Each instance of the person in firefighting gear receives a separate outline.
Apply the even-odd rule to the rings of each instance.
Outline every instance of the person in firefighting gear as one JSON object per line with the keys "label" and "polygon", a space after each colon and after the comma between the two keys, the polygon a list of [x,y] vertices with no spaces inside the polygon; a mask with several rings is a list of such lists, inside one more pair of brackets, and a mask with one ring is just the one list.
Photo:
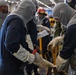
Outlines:
{"label": "person in firefighting gear", "polygon": [[[66,26],[63,26],[59,21],[56,21],[55,32],[54,32],[54,38],[57,39],[59,36],[62,36],[65,35],[66,30],[67,30]],[[67,4],[72,7],[73,9],[76,9],[76,1],[75,0],[67,0]],[[58,46],[58,53],[60,50],[62,50],[63,43],[61,42],[59,44],[56,45],[54,44],[54,46],[52,46],[54,48],[54,46],[56,47],[56,46]],[[65,70],[67,72],[68,71],[68,65],[67,65]],[[56,42],[59,42],[60,40]],[[60,39],[61,37],[59,38]],[[58,36],[58,37],[57,36]],[[57,37],[57,38],[56,37]],[[54,39],[53,39],[54,40]],[[50,44],[50,43],[49,43]],[[71,73],[71,72],[70,73]]]}
{"label": "person in firefighting gear", "polygon": [[2,26],[2,24],[8,13],[8,6],[6,2],[2,0],[0,2],[0,30]]}
{"label": "person in firefighting gear", "polygon": [[[56,37],[58,38],[59,36],[63,36],[65,33],[67,29],[67,27],[61,24],[59,21],[56,21],[55,32],[54,32],[54,39]],[[75,9],[75,4],[76,4],[75,0],[67,0],[67,4],[72,7],[72,8]],[[58,51],[60,51],[62,47],[62,43],[59,44],[58,47],[59,48]],[[58,37],[57,36],[58,36]],[[60,38],[59,39],[60,39]]]}
{"label": "person in firefighting gear", "polygon": [[56,60],[57,69],[60,70],[64,64],[66,64],[69,59],[69,62],[73,71],[75,72],[75,75],[76,75],[76,60],[75,62],[76,58],[76,48],[75,50],[76,46],[76,33],[75,35],[76,29],[76,10],[75,10],[72,8],[67,4],[63,3],[60,3],[58,4],[54,7],[52,11],[54,13],[52,14],[55,19],[60,21],[63,25],[67,26],[67,30],[66,31],[65,36],[64,36],[57,38],[53,39],[49,44],[48,47],[49,49],[49,46],[53,45],[51,46],[53,46],[52,49],[55,45],[55,43],[56,45],[59,40],[61,42],[63,39],[63,47],[58,56]]}
{"label": "person in firefighting gear", "polygon": [[51,15],[47,18],[49,18],[50,26],[53,28],[55,25],[55,20],[54,19]]}
{"label": "person in firefighting gear", "polygon": [[[47,13],[46,12],[44,8],[40,7],[37,12],[38,16],[38,23],[37,24],[44,26],[50,29],[50,23],[48,18],[46,18]],[[46,60],[50,61],[50,57],[49,53],[47,49],[47,45],[51,39],[50,35],[48,35],[42,38],[42,54],[43,58],[48,59]]]}
{"label": "person in firefighting gear", "polygon": [[[35,39],[37,36],[36,29],[35,31],[36,27],[36,22],[34,21],[35,22],[31,21],[27,24],[28,28],[28,34],[30,34],[31,39],[33,44],[39,45],[38,44],[36,39]],[[25,74],[27,72],[28,75],[32,75],[32,71],[34,71],[34,75],[39,75],[38,70],[37,72],[38,66],[34,64],[27,64],[29,65],[25,66],[24,70]],[[31,0],[34,4],[35,4],[36,8],[36,12],[37,11],[38,5],[37,1],[35,0]],[[27,0],[25,1],[31,1],[29,0]],[[33,33],[34,35],[32,38]],[[32,31],[32,29],[33,29],[33,30]],[[28,37],[27,36],[27,38],[28,38]],[[25,71],[26,71],[26,72],[25,73]]]}
{"label": "person in firefighting gear", "polygon": [[[27,1],[23,0],[19,5],[16,10],[15,10],[7,16],[3,24],[1,29],[0,46],[1,53],[0,62],[0,75],[24,75],[23,69],[20,68],[22,63],[26,63],[27,62],[31,64],[32,63],[33,63],[41,67],[45,67],[43,68],[48,69],[49,65],[50,67],[54,65],[52,64],[41,57],[37,52],[34,54],[30,53],[29,50],[31,51],[28,47],[27,43],[26,42],[26,35],[28,31],[28,28],[27,23],[32,20],[32,21],[35,19],[33,19],[35,15],[36,9],[36,8],[33,2],[31,1]],[[33,34],[32,37],[33,37],[35,33],[34,34],[32,33]],[[34,37],[34,39],[38,39],[36,38]]]}
{"label": "person in firefighting gear", "polygon": [[[1,30],[2,24],[4,20],[8,14],[8,6],[6,2],[2,0],[0,0],[0,36],[1,34]],[[1,50],[0,52],[0,58],[1,56]]]}
{"label": "person in firefighting gear", "polygon": [[[56,21],[56,25],[55,30],[54,37],[56,37],[60,35],[63,35],[66,31],[66,27],[64,30],[62,27],[61,23]],[[76,9],[76,0],[66,0],[66,3],[74,9]]]}

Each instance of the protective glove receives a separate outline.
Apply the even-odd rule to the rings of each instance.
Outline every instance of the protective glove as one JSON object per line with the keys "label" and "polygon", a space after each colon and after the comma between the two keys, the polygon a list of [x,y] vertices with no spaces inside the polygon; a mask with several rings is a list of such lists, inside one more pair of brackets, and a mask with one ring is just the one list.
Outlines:
{"label": "protective glove", "polygon": [[50,32],[50,29],[48,27],[41,25],[37,25],[37,29],[38,31],[47,30],[45,31]]}
{"label": "protective glove", "polygon": [[68,59],[66,60],[62,58],[58,55],[58,58],[57,56],[56,62],[57,70],[60,71],[64,68],[68,61]]}
{"label": "protective glove", "polygon": [[64,36],[60,37],[62,36],[59,36],[55,38],[51,41],[50,42],[47,46],[47,50],[55,49],[53,48],[59,43],[63,42],[63,40]]}
{"label": "protective glove", "polygon": [[44,59],[37,53],[35,53],[35,59],[33,63],[39,66],[40,67],[42,67],[46,69],[47,71],[49,67],[53,67],[54,65],[48,61]]}

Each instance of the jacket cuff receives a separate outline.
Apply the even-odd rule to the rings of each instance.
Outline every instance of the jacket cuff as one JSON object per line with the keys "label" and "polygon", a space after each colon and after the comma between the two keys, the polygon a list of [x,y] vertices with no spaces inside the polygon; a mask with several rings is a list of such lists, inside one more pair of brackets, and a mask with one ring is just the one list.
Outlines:
{"label": "jacket cuff", "polygon": [[32,63],[34,61],[35,57],[36,56],[30,53],[29,54],[29,50],[28,52],[25,48],[24,49],[21,45],[20,48],[17,52],[13,53],[13,54],[15,57],[23,62],[25,62],[29,61],[27,62]]}
{"label": "jacket cuff", "polygon": [[58,57],[61,61],[67,62],[69,60],[67,59],[62,58],[59,54]]}

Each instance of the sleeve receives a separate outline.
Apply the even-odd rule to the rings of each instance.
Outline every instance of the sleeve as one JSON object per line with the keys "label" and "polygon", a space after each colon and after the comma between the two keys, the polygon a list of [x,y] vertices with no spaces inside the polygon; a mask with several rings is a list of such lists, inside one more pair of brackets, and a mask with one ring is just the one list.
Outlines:
{"label": "sleeve", "polygon": [[60,51],[60,55],[62,58],[67,59],[71,57],[73,53],[75,48],[76,48],[76,32],[75,34],[76,30],[76,25],[71,25],[67,30],[64,38],[64,42],[62,50]]}
{"label": "sleeve", "polygon": [[37,27],[35,23],[34,23],[32,19],[29,23],[29,31],[28,31],[30,35],[31,39],[33,43],[34,44],[38,45],[37,36]]}
{"label": "sleeve", "polygon": [[28,51],[24,48],[21,46],[21,41],[20,43],[21,35],[21,27],[23,23],[21,20],[17,19],[16,19],[12,21],[11,21],[7,29],[5,41],[5,46],[8,51],[13,55],[20,60],[24,62],[29,61],[27,62],[32,63],[34,61],[35,57],[34,55],[29,53],[29,51]]}
{"label": "sleeve", "polygon": [[5,46],[8,51],[12,53],[17,52],[20,46],[18,45],[20,44],[21,32],[20,25],[22,24],[20,20],[19,19],[16,19],[12,20],[7,28],[5,40]]}
{"label": "sleeve", "polygon": [[46,18],[43,20],[43,24],[42,25],[47,27],[50,28],[50,23],[48,18]]}

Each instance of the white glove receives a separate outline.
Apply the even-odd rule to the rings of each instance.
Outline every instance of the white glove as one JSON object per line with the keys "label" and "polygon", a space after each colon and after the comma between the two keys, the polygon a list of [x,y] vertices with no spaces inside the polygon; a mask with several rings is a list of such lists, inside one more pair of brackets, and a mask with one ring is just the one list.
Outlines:
{"label": "white glove", "polygon": [[35,59],[33,63],[39,66],[40,67],[42,67],[45,68],[47,71],[48,67],[54,67],[54,65],[48,61],[44,59],[37,53],[35,55]]}
{"label": "white glove", "polygon": [[37,25],[37,30],[40,31],[45,30],[49,32],[50,32],[50,29],[48,27],[41,25]]}
{"label": "white glove", "polygon": [[55,49],[53,48],[59,43],[63,42],[63,40],[64,36],[60,37],[62,36],[59,36],[55,38],[51,41],[50,42],[47,46],[47,50]]}
{"label": "white glove", "polygon": [[62,58],[58,55],[57,59],[56,60],[56,64],[58,72],[59,71],[63,69],[66,64],[68,60],[66,60]]}

